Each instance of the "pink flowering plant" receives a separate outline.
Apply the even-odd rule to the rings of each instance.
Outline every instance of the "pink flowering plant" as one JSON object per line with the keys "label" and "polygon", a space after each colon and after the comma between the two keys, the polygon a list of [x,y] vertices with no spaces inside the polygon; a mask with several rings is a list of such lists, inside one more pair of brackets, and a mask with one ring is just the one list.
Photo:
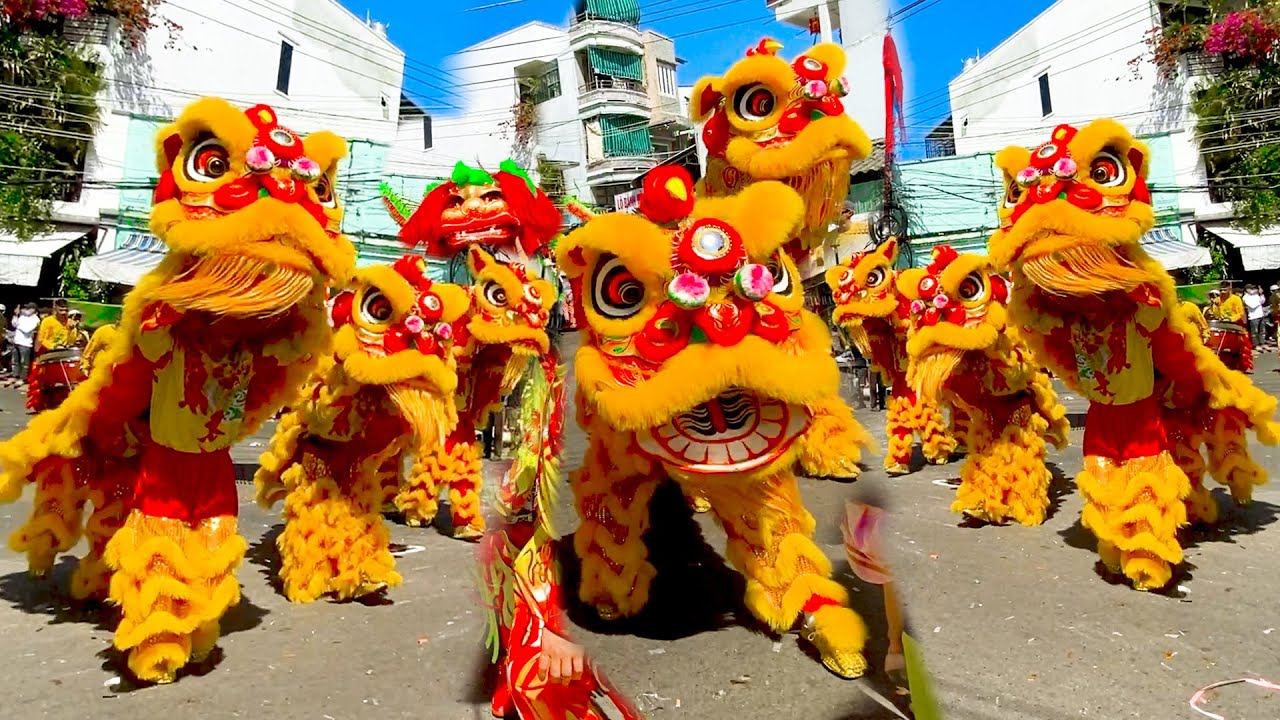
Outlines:
{"label": "pink flowering plant", "polygon": [[1266,61],[1280,46],[1280,13],[1273,8],[1251,8],[1230,13],[1209,27],[1203,49],[1209,54],[1230,56],[1252,62]]}

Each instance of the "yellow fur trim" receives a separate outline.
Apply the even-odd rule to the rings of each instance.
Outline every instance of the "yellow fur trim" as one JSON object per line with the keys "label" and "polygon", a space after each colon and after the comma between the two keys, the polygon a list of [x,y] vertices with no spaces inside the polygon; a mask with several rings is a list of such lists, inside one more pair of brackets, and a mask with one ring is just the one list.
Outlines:
{"label": "yellow fur trim", "polygon": [[1077,477],[1077,484],[1085,501],[1081,523],[1099,539],[1099,551],[1110,565],[1115,565],[1129,577],[1138,589],[1155,589],[1166,585],[1172,574],[1171,566],[1182,562],[1183,553],[1176,537],[1176,530],[1187,523],[1184,502],[1191,489],[1187,477],[1165,452],[1157,456],[1135,459],[1118,464],[1107,459],[1085,456],[1084,467]]}
{"label": "yellow fur trim", "polygon": [[15,552],[27,553],[29,571],[35,575],[44,575],[50,570],[57,555],[73,548],[81,537],[82,512],[85,498],[76,481],[74,464],[68,462],[60,462],[43,469],[36,478],[37,486],[31,517],[9,537],[9,545]]}
{"label": "yellow fur trim", "polygon": [[1212,476],[1222,484],[1228,486],[1234,499],[1239,503],[1246,504],[1251,501],[1253,488],[1265,484],[1267,477],[1265,469],[1252,459],[1248,451],[1245,429],[1237,419],[1225,413],[1217,413],[1211,430],[1204,438],[1209,450],[1209,466]]}
{"label": "yellow fur trim", "polygon": [[813,622],[813,641],[827,667],[841,677],[854,678],[861,676],[867,671],[868,665],[862,653],[867,637],[867,628],[861,618],[849,608],[844,607],[826,606],[815,612]]}
{"label": "yellow fur trim", "polygon": [[438,511],[438,500],[439,486],[436,480],[447,476],[447,471],[439,465],[445,461],[452,463],[452,456],[426,449],[419,449],[407,477],[391,498],[395,509],[402,514],[406,524],[412,527],[422,527],[431,525]]}
{"label": "yellow fur trim", "polygon": [[192,651],[191,635],[210,623],[216,623],[229,607],[240,602],[240,587],[233,573],[243,559],[247,544],[236,532],[235,517],[212,518],[191,526],[178,520],[146,516],[134,510],[106,547],[105,559],[115,571],[110,584],[110,600],[121,607],[122,618],[115,634],[115,647],[130,652],[129,667],[139,679],[151,682],[172,680],[177,670],[187,662]]}
{"label": "yellow fur trim", "polygon": [[[734,196],[721,198],[703,198],[696,203],[690,219],[714,218],[727,222],[741,234],[748,256],[756,261],[765,261],[791,238],[800,225],[804,211],[804,202],[797,192],[781,182],[764,181],[753,183]],[[670,274],[670,246],[668,241],[664,262],[668,267],[665,273]]]}
{"label": "yellow fur trim", "polygon": [[839,160],[837,167],[846,167],[854,161],[866,157],[871,151],[871,141],[861,127],[845,114],[817,119],[788,143],[774,147],[761,147],[750,138],[734,137],[729,141],[725,156],[729,163],[758,180],[780,180],[801,174],[824,161]]}
{"label": "yellow fur trim", "polygon": [[348,600],[400,584],[403,580],[395,570],[395,561],[389,550],[390,536],[381,514],[383,491],[376,469],[385,456],[373,455],[360,466],[349,485],[339,486],[327,464],[307,454],[300,463],[301,476],[291,489],[285,501],[285,529],[276,540],[281,558],[280,576],[286,596],[293,602],[309,603],[328,593],[338,600]]}
{"label": "yellow fur trim", "polygon": [[[269,509],[285,497],[287,491],[282,474],[294,463],[299,439],[305,434],[305,425],[301,414],[295,409],[284,415],[279,421],[266,450],[259,457],[259,467],[254,474],[255,496],[256,501],[263,509]],[[331,359],[327,365],[332,366]]]}
{"label": "yellow fur trim", "polygon": [[887,471],[900,473],[908,470],[912,459],[915,436],[919,436],[922,443],[922,451],[927,461],[935,463],[946,462],[957,448],[956,438],[952,437],[938,404],[930,400],[917,396],[893,395],[888,398],[886,414],[886,432],[888,443],[884,464]]}
{"label": "yellow fur trim", "polygon": [[341,358],[344,371],[357,383],[367,385],[388,385],[407,382],[425,383],[433,393],[448,396],[457,389],[457,376],[451,360],[448,365],[437,356],[425,354],[411,349],[384,356],[376,356],[363,351],[357,339],[355,327],[345,326],[334,335],[334,352]]}
{"label": "yellow fur trim", "polygon": [[994,429],[978,423],[971,425],[967,442],[969,453],[961,473],[961,484],[951,507],[952,511],[994,523],[1000,523],[1010,520],[1029,526],[1043,524],[1049,503],[1048,492],[1051,476],[1045,464],[1045,443],[1043,437],[1049,427],[1045,419],[1024,409],[994,436]]}
{"label": "yellow fur trim", "polygon": [[[181,166],[170,162],[170,158],[166,157],[164,144],[173,134],[180,136],[184,144],[190,145],[198,136],[207,133],[217,136],[227,150],[233,169],[243,168],[243,158],[253,143],[257,130],[243,111],[225,100],[214,97],[206,97],[195,100],[186,107],[174,122],[161,129],[156,135],[156,166],[159,171],[174,169],[175,179],[184,179]],[[230,172],[225,177],[229,178],[240,173]]]}
{"label": "yellow fur trim", "polygon": [[863,450],[874,446],[874,441],[864,428],[855,420],[851,410],[839,397],[831,397],[810,407],[813,415],[809,427],[801,438],[799,460],[806,474],[818,477],[856,478],[861,471],[858,465]]}

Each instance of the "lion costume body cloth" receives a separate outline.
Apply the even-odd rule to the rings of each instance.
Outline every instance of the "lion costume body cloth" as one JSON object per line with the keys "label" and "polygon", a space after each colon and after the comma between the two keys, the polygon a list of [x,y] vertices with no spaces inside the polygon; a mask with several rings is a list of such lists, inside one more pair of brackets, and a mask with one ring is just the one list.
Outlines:
{"label": "lion costume body cloth", "polygon": [[[333,192],[334,174],[347,144],[332,133],[318,132],[303,138],[278,124],[274,111],[264,105],[242,112],[218,98],[196,101],[158,135],[157,161],[159,173],[150,229],[168,245],[168,254],[126,298],[117,335],[94,363],[92,375],[59,408],[35,417],[24,431],[0,446],[0,499],[15,500],[28,482],[37,485],[32,518],[10,538],[14,549],[27,553],[32,573],[46,574],[57,554],[71,549],[84,532],[91,548],[71,579],[73,596],[107,596],[123,611],[114,644],[128,653],[128,666],[141,681],[171,681],[180,667],[211,652],[219,633],[219,619],[241,596],[234,573],[247,547],[236,531],[237,499],[230,448],[286,403],[327,349],[330,338],[323,304],[328,283],[349,275],[355,258],[351,244],[338,233],[342,216]],[[82,529],[82,512],[87,501],[94,509]]]}
{"label": "lion costume body cloth", "polygon": [[906,346],[909,320],[907,303],[896,287],[897,240],[890,239],[872,251],[854,255],[850,260],[826,271],[826,279],[836,303],[832,320],[845,330],[861,354],[867,358],[891,391],[886,414],[887,449],[883,465],[890,474],[902,474],[910,471],[915,437],[919,435],[925,460],[939,465],[948,461],[965,433],[963,410],[952,407],[952,426],[959,430],[955,433],[949,428],[937,399],[919,396],[907,383],[908,358]]}
{"label": "lion costume body cloth", "polygon": [[644,216],[617,214],[599,215],[560,241],[556,263],[571,280],[584,335],[576,360],[578,418],[589,437],[584,463],[571,480],[582,524],[574,539],[582,567],[579,595],[605,618],[635,615],[646,603],[654,572],[642,536],[649,528],[649,501],[659,484],[671,478],[690,496],[702,496],[728,535],[727,559],[746,577],[746,606],[775,631],[786,632],[803,614],[806,636],[832,671],[851,678],[864,672],[865,625],[847,605],[846,589],[829,578],[832,564],[811,538],[816,522],[802,504],[793,465],[812,451],[814,416],[843,410],[848,427],[859,431],[817,441],[836,443],[845,462],[855,464],[868,438],[841,403],[834,409],[827,403],[836,393],[839,372],[830,354],[830,334],[818,317],[805,309],[795,266],[783,248],[801,222],[804,206],[796,192],[779,182],[754,183],[735,197],[695,200],[688,174],[645,186],[640,200]]}
{"label": "lion costume body cloth", "polygon": [[352,285],[334,298],[331,316],[335,330],[333,355],[319,365],[290,411],[281,420],[255,478],[259,503],[267,508],[283,498],[286,524],[276,543],[281,555],[280,577],[286,597],[295,602],[312,602],[326,593],[341,601],[365,596],[399,584],[382,510],[387,499],[384,487],[397,488],[407,452],[436,450],[457,422],[453,395],[458,381],[452,356],[453,322],[465,312],[469,302],[465,289],[428,280],[424,258],[407,255],[392,266],[378,265],[358,270]]}
{"label": "lion costume body cloth", "polygon": [[1000,228],[989,241],[993,264],[1012,272],[1011,320],[1053,373],[1090,401],[1084,437],[1084,466],[1076,481],[1085,501],[1082,523],[1097,536],[1100,558],[1112,571],[1124,573],[1138,590],[1164,587],[1184,555],[1175,532],[1189,521],[1215,522],[1219,507],[1202,483],[1206,470],[1241,503],[1249,502],[1253,487],[1265,482],[1265,472],[1249,455],[1245,432],[1252,429],[1263,443],[1276,444],[1280,430],[1274,419],[1276,399],[1256,388],[1245,375],[1230,370],[1202,343],[1199,332],[1178,312],[1174,284],[1166,271],[1142,249],[1141,237],[1154,223],[1151,195],[1146,184],[1149,150],[1115,122],[1101,119],[1079,129],[1065,125],[1055,128],[1049,141],[1032,151],[1012,146],[997,155],[1006,183]]}
{"label": "lion costume body cloth", "polygon": [[959,255],[949,245],[936,246],[930,266],[902,271],[897,278],[899,292],[909,301],[910,331],[906,349],[910,358],[908,379],[921,398],[944,398],[967,417],[967,456],[952,510],[983,521],[1000,523],[1012,520],[1027,526],[1043,523],[1049,504],[1050,473],[1046,465],[1046,442],[1064,448],[1070,428],[1049,379],[1015,329],[1008,325],[1005,307],[1009,292],[1005,280],[991,272],[987,258],[977,255]]}
{"label": "lion costume body cloth", "polygon": [[[694,122],[703,122],[702,137],[707,148],[707,169],[698,189],[702,197],[732,196],[755,182],[772,180],[785,183],[798,193],[804,204],[803,216],[786,244],[786,252],[798,261],[830,237],[832,225],[840,220],[848,190],[850,165],[871,153],[871,142],[862,129],[845,113],[842,98],[848,94],[849,83],[842,75],[847,60],[841,46],[829,43],[813,46],[790,62],[777,55],[782,45],[773,39],[765,39],[753,47],[722,76],[703,77],[694,86],[689,111]],[[801,463],[805,474],[826,477],[856,477],[860,471],[843,452],[848,447],[837,438],[863,434],[835,391],[823,404],[830,412],[816,407],[810,431],[815,437]]]}
{"label": "lion costume body cloth", "polygon": [[417,209],[408,215],[408,204],[384,188],[383,192],[389,211],[402,225],[400,236],[409,245],[423,245],[429,257],[451,260],[464,258],[470,275],[472,301],[468,313],[454,322],[458,380],[458,424],[440,447],[420,455],[393,504],[410,525],[429,525],[436,515],[439,492],[448,492],[454,537],[472,540],[482,537],[485,525],[480,505],[482,474],[477,430],[489,426],[493,414],[518,381],[524,369],[548,352],[550,343],[546,328],[557,295],[553,285],[533,275],[525,261],[543,252],[563,221],[553,203],[514,162],[507,160],[495,174],[458,163],[450,180],[430,190]]}

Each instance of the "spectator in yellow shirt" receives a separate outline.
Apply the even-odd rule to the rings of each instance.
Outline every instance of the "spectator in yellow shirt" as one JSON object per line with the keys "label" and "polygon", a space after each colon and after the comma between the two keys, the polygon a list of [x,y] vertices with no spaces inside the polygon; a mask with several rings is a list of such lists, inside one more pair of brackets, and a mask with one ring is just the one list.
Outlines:
{"label": "spectator in yellow shirt", "polygon": [[1245,326],[1246,318],[1245,308],[1242,299],[1233,293],[1230,282],[1223,282],[1216,300],[1210,309],[1210,319],[1216,320]]}
{"label": "spectator in yellow shirt", "polygon": [[1195,327],[1203,342],[1208,342],[1208,332],[1209,326],[1199,306],[1188,300],[1182,300],[1178,306],[1178,310],[1186,321]]}

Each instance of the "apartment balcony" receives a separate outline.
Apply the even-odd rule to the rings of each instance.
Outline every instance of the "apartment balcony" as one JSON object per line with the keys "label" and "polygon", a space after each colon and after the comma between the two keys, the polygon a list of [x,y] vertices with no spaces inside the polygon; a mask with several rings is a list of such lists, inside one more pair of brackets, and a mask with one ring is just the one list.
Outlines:
{"label": "apartment balcony", "polygon": [[650,119],[649,96],[644,84],[634,80],[604,76],[597,76],[579,88],[579,111],[583,117],[599,114],[632,115]]}
{"label": "apartment balcony", "polygon": [[627,184],[632,182],[641,175],[655,167],[658,162],[653,156],[607,156],[589,161],[587,167],[587,179],[589,184],[594,186],[598,185]]}
{"label": "apartment balcony", "polygon": [[638,26],[605,18],[589,16],[577,16],[569,29],[570,50],[576,52],[594,46],[613,47],[640,55],[644,55],[644,43],[642,34]]}
{"label": "apartment balcony", "polygon": [[765,0],[766,9],[771,10],[778,22],[785,23],[796,27],[809,28],[811,19],[817,16],[821,5],[827,5],[830,19],[834,27],[839,27],[839,12],[837,0]]}

